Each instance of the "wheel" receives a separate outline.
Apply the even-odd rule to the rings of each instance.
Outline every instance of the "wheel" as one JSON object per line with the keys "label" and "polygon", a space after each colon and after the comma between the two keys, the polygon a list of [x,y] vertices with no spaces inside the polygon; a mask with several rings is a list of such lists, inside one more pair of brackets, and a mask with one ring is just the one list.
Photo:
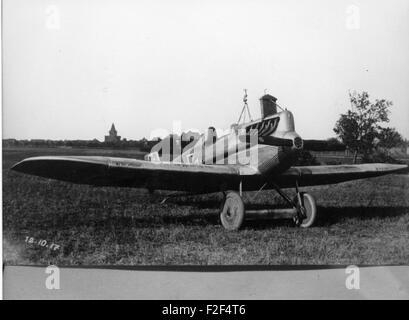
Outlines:
{"label": "wheel", "polygon": [[242,199],[238,193],[230,190],[227,194],[221,210],[220,217],[221,223],[225,229],[230,230],[238,230],[241,226],[243,222],[245,209]]}
{"label": "wheel", "polygon": [[[305,213],[307,217],[301,222],[300,227],[304,228],[308,228],[313,226],[316,224],[317,220],[317,208],[315,200],[311,194],[302,192],[299,194],[301,195],[302,205],[305,209]],[[296,196],[294,200],[297,204],[298,203],[298,199]]]}

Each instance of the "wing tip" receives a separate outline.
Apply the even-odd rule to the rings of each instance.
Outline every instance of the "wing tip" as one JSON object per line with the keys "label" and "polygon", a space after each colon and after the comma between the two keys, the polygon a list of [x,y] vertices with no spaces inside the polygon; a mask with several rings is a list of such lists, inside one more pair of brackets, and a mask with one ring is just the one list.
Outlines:
{"label": "wing tip", "polygon": [[10,169],[15,171],[19,171],[22,172],[22,170],[29,162],[39,160],[44,157],[28,157],[30,158],[26,158],[14,164]]}
{"label": "wing tip", "polygon": [[[408,169],[408,165],[406,164],[400,164],[382,163],[374,163],[375,167],[376,167],[377,171],[391,171],[389,172],[403,171]],[[372,164],[367,164],[370,165]]]}
{"label": "wing tip", "polygon": [[396,172],[404,172],[408,171],[409,167],[409,165],[405,164],[397,164],[396,167]]}
{"label": "wing tip", "polygon": [[11,170],[24,173],[26,173],[28,172],[24,169],[27,169],[27,164],[35,158],[26,158],[14,164],[10,169]]}
{"label": "wing tip", "polygon": [[24,165],[25,164],[27,159],[23,159],[25,160],[22,160],[14,164],[10,169],[11,170],[19,172],[22,172],[22,169]]}

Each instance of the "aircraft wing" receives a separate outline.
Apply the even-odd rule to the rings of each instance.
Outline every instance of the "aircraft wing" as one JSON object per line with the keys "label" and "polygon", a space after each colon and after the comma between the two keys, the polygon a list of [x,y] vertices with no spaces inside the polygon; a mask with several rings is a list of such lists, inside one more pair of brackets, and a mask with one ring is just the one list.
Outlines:
{"label": "aircraft wing", "polygon": [[[385,164],[380,163],[351,165],[307,166],[293,167],[282,173],[271,177],[265,177],[256,170],[248,166],[242,165],[215,165],[189,164],[166,162],[153,162],[128,158],[88,156],[45,156],[28,158],[16,164],[12,169],[21,172],[38,176],[81,184],[100,186],[131,187],[208,193],[223,190],[237,190],[239,183],[243,182],[243,191],[257,190],[267,181],[271,181],[283,188],[294,187],[297,180],[300,186],[331,184],[352,180],[379,176],[396,172],[407,169],[407,165]],[[270,189],[272,185],[267,185],[265,189]]]}
{"label": "aircraft wing", "polygon": [[20,172],[75,183],[102,186],[133,187],[155,189],[203,192],[212,192],[219,191],[221,186],[237,189],[241,177],[247,175],[256,175],[257,171],[247,166],[237,165],[208,165],[165,162],[155,162],[126,158],[87,156],[45,156],[28,158],[16,164],[12,169]]}
{"label": "aircraft wing", "polygon": [[406,165],[379,163],[371,163],[367,164],[337,165],[305,166],[292,167],[283,173],[273,178],[275,183],[284,188],[287,187],[293,187],[295,184],[296,179],[300,186],[310,186],[317,185],[332,184],[346,181],[380,176],[405,170],[409,167]]}

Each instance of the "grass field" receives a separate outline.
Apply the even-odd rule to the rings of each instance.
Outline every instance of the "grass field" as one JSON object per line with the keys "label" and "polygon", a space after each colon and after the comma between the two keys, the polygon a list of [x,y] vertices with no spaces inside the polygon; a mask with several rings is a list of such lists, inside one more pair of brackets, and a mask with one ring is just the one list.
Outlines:
{"label": "grass field", "polygon": [[[94,188],[90,186],[71,184],[17,173],[8,169],[16,162],[30,156],[41,155],[64,155],[68,154],[125,156],[143,158],[140,152],[109,150],[28,148],[3,148],[3,250],[5,264],[103,265],[231,265],[298,264],[409,264],[409,174],[401,174],[348,182],[336,185],[305,188],[316,197],[321,215],[319,226],[308,229],[300,229],[292,226],[291,222],[284,220],[261,219],[246,221],[243,230],[236,232],[226,232],[219,223],[217,211],[220,205],[221,198],[219,194],[174,199],[162,205],[163,192],[156,192],[151,196],[144,190],[125,188]],[[254,203],[258,205],[281,203],[274,191],[262,191]],[[55,250],[25,241],[27,236],[59,245],[59,249]],[[251,198],[256,193],[247,193],[246,198]]]}

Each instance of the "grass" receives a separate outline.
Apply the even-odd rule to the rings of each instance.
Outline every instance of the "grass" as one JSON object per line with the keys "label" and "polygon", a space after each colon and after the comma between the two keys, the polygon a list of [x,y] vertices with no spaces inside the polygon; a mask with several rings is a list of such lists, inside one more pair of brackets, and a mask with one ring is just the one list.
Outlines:
{"label": "grass", "polygon": [[[364,180],[353,181],[335,185],[304,188],[316,197],[321,215],[319,226],[308,229],[295,228],[288,220],[259,219],[246,221],[243,230],[236,232],[228,232],[219,225],[218,214],[221,198],[218,194],[173,199],[161,205],[165,192],[155,192],[152,196],[144,190],[125,188],[96,188],[89,186],[72,184],[26,175],[8,170],[14,163],[29,156],[74,154],[143,157],[138,151],[114,150],[27,148],[10,148],[3,150],[3,252],[5,264],[105,265],[201,265],[350,264],[409,264],[409,175],[392,175]],[[257,206],[281,203],[274,191],[262,191],[254,202]],[[25,242],[26,236],[46,240],[62,246],[58,251]],[[246,201],[256,193],[250,193],[246,195]]]}

